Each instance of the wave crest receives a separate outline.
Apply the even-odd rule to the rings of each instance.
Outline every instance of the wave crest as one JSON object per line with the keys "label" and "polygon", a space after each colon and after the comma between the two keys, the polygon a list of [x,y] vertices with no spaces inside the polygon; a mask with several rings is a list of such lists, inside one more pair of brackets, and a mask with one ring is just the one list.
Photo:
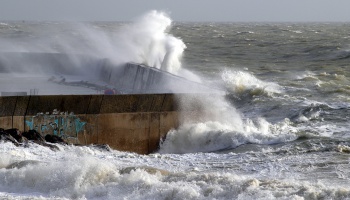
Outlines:
{"label": "wave crest", "polygon": [[250,143],[261,144],[272,144],[295,140],[299,137],[294,132],[290,125],[288,120],[279,124],[273,125],[262,118],[259,118],[255,121],[247,119],[240,127],[230,124],[221,123],[217,121],[210,121],[203,123],[199,123],[185,124],[181,126],[176,130],[171,130],[167,135],[165,140],[161,143],[159,153],[185,153],[208,152],[218,151],[222,150],[235,148],[242,145]]}
{"label": "wave crest", "polygon": [[278,84],[269,82],[265,82],[260,80],[253,75],[247,72],[239,71],[224,71],[221,77],[225,84],[225,86],[229,92],[235,93],[237,95],[241,95],[248,94],[252,96],[261,95],[266,95],[270,96],[275,93],[281,93],[281,88]]}

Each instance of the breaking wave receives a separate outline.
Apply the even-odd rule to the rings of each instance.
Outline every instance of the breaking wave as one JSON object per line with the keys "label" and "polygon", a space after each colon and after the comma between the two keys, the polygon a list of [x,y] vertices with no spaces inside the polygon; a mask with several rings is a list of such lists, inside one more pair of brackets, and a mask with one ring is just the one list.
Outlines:
{"label": "breaking wave", "polygon": [[[272,144],[286,142],[294,140],[298,137],[295,133],[295,129],[290,125],[290,121],[287,119],[276,124],[272,124],[261,117],[246,118],[230,103],[226,100],[225,96],[215,95],[217,96],[211,96],[198,98],[194,101],[197,105],[201,105],[202,110],[199,116],[184,118],[183,122],[179,128],[169,131],[166,136],[165,140],[161,142],[159,153],[183,153],[206,152],[210,152],[235,148],[241,145],[250,143],[261,144]],[[182,106],[185,111],[188,105],[183,105],[189,102],[185,102]]]}
{"label": "breaking wave", "polygon": [[277,84],[269,82],[265,82],[260,80],[253,75],[247,72],[239,71],[224,71],[222,74],[222,80],[223,80],[228,91],[240,96],[241,95],[248,94],[252,96],[257,95],[266,95],[270,96],[275,93],[281,93],[281,87]]}
{"label": "breaking wave", "polygon": [[159,153],[184,153],[207,152],[211,152],[235,148],[241,145],[252,143],[257,144],[273,144],[286,142],[295,140],[299,137],[294,133],[293,129],[288,125],[288,121],[275,125],[271,124],[262,118],[260,118],[254,121],[247,119],[242,125],[242,127],[235,127],[229,124],[223,124],[219,122],[211,121],[203,123],[185,124],[176,130],[173,130],[168,133],[165,140],[161,143]]}

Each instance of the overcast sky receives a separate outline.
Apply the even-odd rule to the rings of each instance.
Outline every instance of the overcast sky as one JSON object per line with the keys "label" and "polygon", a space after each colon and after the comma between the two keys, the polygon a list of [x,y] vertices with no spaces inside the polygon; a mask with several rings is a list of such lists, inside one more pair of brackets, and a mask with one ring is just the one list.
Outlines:
{"label": "overcast sky", "polygon": [[350,0],[123,0],[25,0],[0,0],[0,20],[18,20],[77,21],[131,21],[150,10],[159,10],[167,12],[174,21],[230,21],[234,22],[247,21],[257,22],[262,21],[279,21],[283,22],[287,21],[291,22],[318,21],[326,22],[333,21],[350,22]]}

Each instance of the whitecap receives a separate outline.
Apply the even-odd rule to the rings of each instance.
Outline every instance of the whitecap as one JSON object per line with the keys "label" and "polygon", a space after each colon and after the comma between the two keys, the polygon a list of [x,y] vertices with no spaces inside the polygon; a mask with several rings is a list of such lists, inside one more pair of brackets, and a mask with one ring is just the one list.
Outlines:
{"label": "whitecap", "polygon": [[253,75],[248,72],[238,71],[224,71],[222,74],[222,80],[224,81],[225,85],[228,90],[229,91],[239,95],[240,94],[250,93],[251,95],[255,95],[264,94],[271,95],[275,93],[281,93],[281,88],[278,84],[270,82],[265,82],[260,80]]}

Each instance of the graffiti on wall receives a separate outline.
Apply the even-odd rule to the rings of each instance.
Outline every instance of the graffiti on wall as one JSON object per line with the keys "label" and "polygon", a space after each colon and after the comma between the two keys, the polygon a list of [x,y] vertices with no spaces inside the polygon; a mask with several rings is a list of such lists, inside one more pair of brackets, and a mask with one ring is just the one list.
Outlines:
{"label": "graffiti on wall", "polygon": [[86,122],[81,121],[79,117],[78,117],[73,113],[63,112],[59,112],[55,110],[51,113],[38,113],[36,116],[26,117],[25,123],[29,128],[31,130],[36,130],[44,136],[50,134],[56,135],[66,139],[77,139],[79,133],[83,132]]}

